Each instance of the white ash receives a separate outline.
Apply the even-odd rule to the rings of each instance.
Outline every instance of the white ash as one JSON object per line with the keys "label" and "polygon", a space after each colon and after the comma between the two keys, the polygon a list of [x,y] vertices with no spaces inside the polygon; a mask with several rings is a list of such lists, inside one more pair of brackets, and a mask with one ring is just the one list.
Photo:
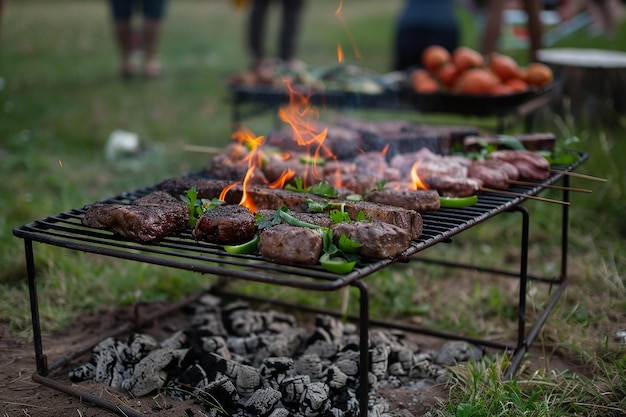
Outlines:
{"label": "white ash", "polygon": [[[94,347],[90,361],[69,372],[70,379],[75,382],[90,380],[125,390],[136,398],[159,390],[176,399],[202,399],[210,416],[311,417],[343,417],[359,415],[359,403],[356,395],[359,383],[359,337],[356,325],[347,324],[326,315],[316,317],[313,331],[299,326],[293,315],[272,311],[255,311],[247,303],[239,301],[222,306],[219,298],[207,294],[192,306],[193,315],[188,329],[179,331],[160,343],[147,334],[131,334],[126,341],[107,338]],[[464,342],[447,342],[439,351],[423,351],[400,332],[371,329],[369,344],[369,417],[401,417],[401,411],[390,410],[387,401],[378,395],[378,389],[401,388],[424,390],[447,379],[446,366],[465,361],[480,359],[483,354],[479,349]]]}

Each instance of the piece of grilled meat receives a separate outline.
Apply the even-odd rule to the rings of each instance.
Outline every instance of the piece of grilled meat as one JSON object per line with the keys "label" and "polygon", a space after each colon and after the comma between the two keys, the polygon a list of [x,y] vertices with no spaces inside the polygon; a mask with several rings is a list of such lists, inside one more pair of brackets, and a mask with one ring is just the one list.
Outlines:
{"label": "piece of grilled meat", "polygon": [[439,195],[437,191],[433,190],[403,190],[385,189],[370,192],[365,195],[365,200],[371,202],[389,205],[419,212],[432,211],[439,209],[440,205]]}
{"label": "piece of grilled meat", "polygon": [[322,235],[319,231],[303,227],[298,227],[283,223],[264,230],[260,234],[260,238],[258,246],[259,251],[264,258],[281,263],[294,263],[312,265],[317,263],[322,253],[323,243]]}
{"label": "piece of grilled meat", "polygon": [[111,230],[116,234],[131,240],[144,243],[160,241],[167,236],[185,229],[189,218],[189,211],[186,204],[164,192],[156,191],[133,201],[129,205],[97,203],[90,206],[83,217],[82,222],[86,226]]}
{"label": "piece of grilled meat", "polygon": [[410,247],[411,237],[407,231],[396,226],[387,223],[373,221],[375,222],[345,222],[334,224],[331,228],[337,241],[342,234],[347,237],[362,244],[358,251],[359,254],[365,257],[380,259],[392,259],[397,257]]}
{"label": "piece of grilled meat", "polygon": [[500,150],[492,152],[488,156],[489,159],[497,159],[511,163],[518,169],[520,178],[531,180],[546,180],[550,175],[551,168],[547,159],[538,153],[532,151],[520,150]]}
{"label": "piece of grilled meat", "polygon": [[192,234],[194,238],[212,243],[227,245],[235,244],[245,242],[253,238],[256,232],[255,217],[247,208],[239,205],[221,205],[206,211],[198,220]]}

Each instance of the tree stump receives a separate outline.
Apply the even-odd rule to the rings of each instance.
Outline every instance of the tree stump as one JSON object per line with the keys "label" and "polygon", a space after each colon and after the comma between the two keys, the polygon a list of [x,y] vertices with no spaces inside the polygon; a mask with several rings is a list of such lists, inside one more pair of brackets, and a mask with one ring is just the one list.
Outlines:
{"label": "tree stump", "polygon": [[556,113],[565,116],[570,114],[577,120],[587,121],[593,124],[608,123],[626,114],[626,53],[617,51],[595,49],[562,48],[558,49],[543,49],[538,51],[538,60],[548,65],[553,69],[555,76],[555,94],[551,106]]}

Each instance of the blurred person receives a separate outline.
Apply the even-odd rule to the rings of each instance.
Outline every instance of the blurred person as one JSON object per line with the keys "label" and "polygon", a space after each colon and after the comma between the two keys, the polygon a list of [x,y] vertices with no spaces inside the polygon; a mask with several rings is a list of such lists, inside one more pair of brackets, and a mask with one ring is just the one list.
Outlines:
{"label": "blurred person", "polygon": [[396,20],[393,51],[393,69],[399,71],[421,66],[421,59],[422,53],[428,46],[439,45],[451,52],[459,46],[460,31],[453,0],[406,0],[404,5]]}
{"label": "blurred person", "polygon": [[[300,63],[295,59],[295,54],[297,37],[300,26],[300,17],[304,4],[304,0],[279,0],[282,4],[282,14],[278,45],[278,57],[280,61],[288,66],[296,66]],[[247,31],[247,45],[252,57],[252,67],[255,71],[260,69],[266,63],[265,42],[267,15],[270,4],[273,0],[251,0]]]}
{"label": "blurred person", "polygon": [[[135,75],[135,71],[133,59],[133,53],[138,39],[140,39],[143,52],[143,61],[142,74],[148,78],[156,78],[162,74],[162,69],[156,57],[157,48],[161,30],[161,23],[166,9],[166,0],[109,0],[114,27],[114,34],[121,60],[120,74],[125,78],[129,78]],[[133,27],[133,16],[140,11],[143,18],[141,29],[137,37]]]}
{"label": "blurred person", "polygon": [[[500,0],[488,0],[487,5],[487,16],[483,33],[481,48],[481,52],[485,55],[497,51],[498,43],[502,28],[503,12],[507,2]],[[537,52],[542,46],[542,41],[543,29],[540,15],[543,7],[542,0],[520,0],[519,5],[526,11],[529,39],[529,62],[537,61]]]}

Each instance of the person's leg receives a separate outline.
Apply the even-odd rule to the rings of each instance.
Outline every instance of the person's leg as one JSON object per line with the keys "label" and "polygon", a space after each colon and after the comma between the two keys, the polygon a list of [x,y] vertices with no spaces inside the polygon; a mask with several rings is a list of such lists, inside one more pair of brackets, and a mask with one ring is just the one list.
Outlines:
{"label": "person's leg", "polygon": [[303,4],[303,0],[282,0],[282,19],[280,36],[279,41],[279,56],[284,62],[289,62],[295,57],[295,47],[300,26],[300,17]]}
{"label": "person's leg", "polygon": [[161,67],[156,57],[161,31],[161,24],[165,9],[165,0],[143,0],[143,13],[144,17],[142,37],[144,52],[144,75],[151,77],[159,76],[161,72]]}
{"label": "person's leg", "polygon": [[110,2],[112,15],[114,24],[114,35],[121,61],[121,74],[126,77],[131,76],[133,71],[131,58],[132,52],[132,38],[131,15],[132,7],[131,2],[124,0],[111,0]]}
{"label": "person's leg", "polygon": [[259,68],[264,57],[264,40],[267,11],[269,4],[269,0],[254,0],[250,7],[250,11],[247,30],[247,45],[252,58],[252,65],[253,69]]}

